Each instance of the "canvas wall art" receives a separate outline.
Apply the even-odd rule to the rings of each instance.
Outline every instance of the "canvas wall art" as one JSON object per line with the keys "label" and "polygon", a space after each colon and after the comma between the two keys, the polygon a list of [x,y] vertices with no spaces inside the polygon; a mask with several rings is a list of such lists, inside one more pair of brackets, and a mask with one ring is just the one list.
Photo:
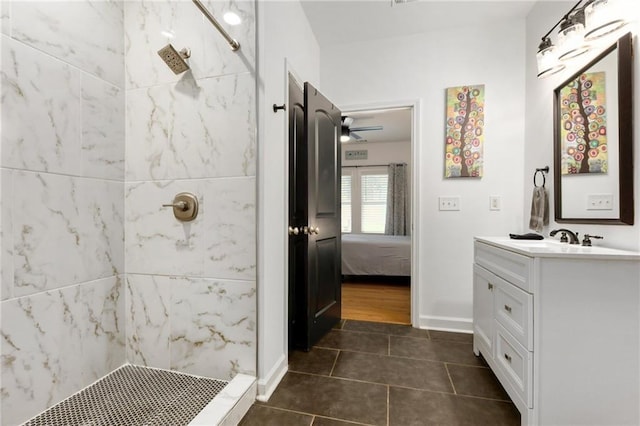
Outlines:
{"label": "canvas wall art", "polygon": [[467,177],[482,178],[483,164],[485,89],[484,85],[473,85],[448,88],[446,92],[447,105],[446,120],[445,167],[445,178]]}

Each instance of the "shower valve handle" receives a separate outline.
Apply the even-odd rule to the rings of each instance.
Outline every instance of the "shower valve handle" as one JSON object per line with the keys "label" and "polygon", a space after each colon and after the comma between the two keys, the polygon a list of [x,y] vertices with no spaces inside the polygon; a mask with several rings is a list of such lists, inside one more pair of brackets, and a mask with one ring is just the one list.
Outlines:
{"label": "shower valve handle", "polygon": [[186,211],[189,207],[186,201],[178,201],[171,204],[163,204],[162,207],[171,207],[184,211]]}
{"label": "shower valve handle", "polygon": [[187,192],[183,192],[176,195],[172,203],[168,204],[162,204],[163,207],[172,207],[175,218],[181,221],[186,222],[192,221],[197,217],[199,206],[198,199],[194,194]]}

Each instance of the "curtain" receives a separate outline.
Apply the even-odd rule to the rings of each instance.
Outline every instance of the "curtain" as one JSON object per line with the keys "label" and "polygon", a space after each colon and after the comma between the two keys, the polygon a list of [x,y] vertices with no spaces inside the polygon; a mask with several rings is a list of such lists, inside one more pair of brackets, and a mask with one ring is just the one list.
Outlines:
{"label": "curtain", "polygon": [[408,202],[407,169],[407,165],[403,163],[397,164],[391,163],[388,167],[387,211],[386,217],[385,232],[386,235],[407,235],[407,206]]}

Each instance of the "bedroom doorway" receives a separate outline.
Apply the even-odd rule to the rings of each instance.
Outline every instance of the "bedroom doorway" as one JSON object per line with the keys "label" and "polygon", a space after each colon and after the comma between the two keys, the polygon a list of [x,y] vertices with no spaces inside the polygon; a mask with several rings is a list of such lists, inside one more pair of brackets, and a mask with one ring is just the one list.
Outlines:
{"label": "bedroom doorway", "polygon": [[401,324],[412,324],[412,292],[411,288],[412,260],[411,214],[414,203],[412,199],[413,153],[413,122],[414,106],[396,106],[392,107],[351,110],[342,114],[341,156],[342,160],[341,196],[342,216],[342,319],[383,322]]}

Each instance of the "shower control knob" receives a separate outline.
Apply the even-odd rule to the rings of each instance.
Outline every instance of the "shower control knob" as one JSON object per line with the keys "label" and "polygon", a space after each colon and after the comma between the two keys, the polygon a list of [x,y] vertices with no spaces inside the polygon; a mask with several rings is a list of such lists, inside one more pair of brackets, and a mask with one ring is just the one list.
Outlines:
{"label": "shower control knob", "polygon": [[176,195],[172,203],[170,204],[163,204],[162,207],[172,207],[174,215],[178,220],[186,222],[194,220],[197,216],[199,203],[197,198],[193,193],[183,192]]}

